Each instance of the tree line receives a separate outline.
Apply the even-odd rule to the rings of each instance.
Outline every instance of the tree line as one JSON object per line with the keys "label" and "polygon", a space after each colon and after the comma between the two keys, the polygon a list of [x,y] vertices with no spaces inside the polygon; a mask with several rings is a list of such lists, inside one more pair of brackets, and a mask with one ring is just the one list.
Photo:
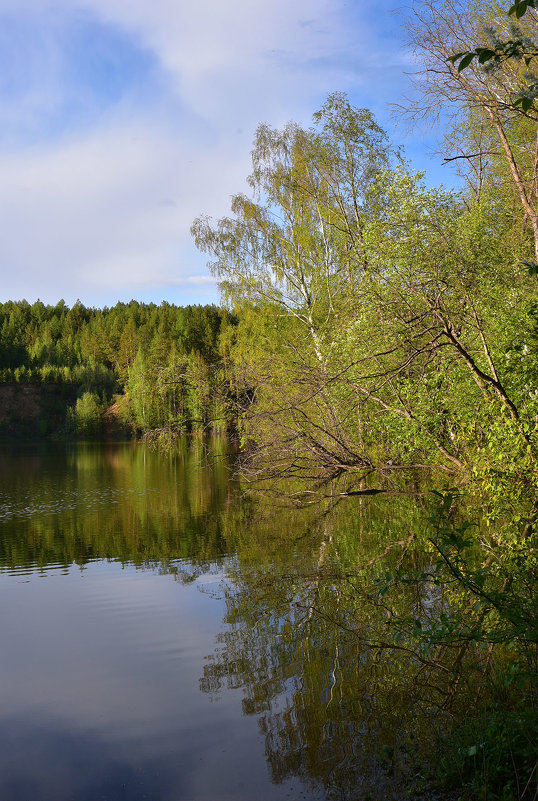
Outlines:
{"label": "tree line", "polygon": [[232,422],[231,404],[225,378],[226,344],[236,324],[236,316],[213,305],[180,307],[163,302],[160,306],[133,301],[102,309],[88,308],[78,301],[70,308],[62,301],[55,305],[10,301],[0,304],[0,382],[70,385],[77,389],[76,403],[67,410],[64,432],[85,436],[102,434],[103,413],[113,405],[115,415],[126,430],[137,434],[159,429],[182,434],[193,431],[226,430]]}

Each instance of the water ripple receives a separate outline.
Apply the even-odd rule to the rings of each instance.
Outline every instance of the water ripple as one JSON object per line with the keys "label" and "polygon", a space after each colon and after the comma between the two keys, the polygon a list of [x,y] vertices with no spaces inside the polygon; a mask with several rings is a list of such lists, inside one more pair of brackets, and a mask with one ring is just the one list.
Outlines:
{"label": "water ripple", "polygon": [[45,515],[54,515],[83,507],[85,511],[98,510],[118,503],[128,495],[130,499],[134,497],[146,497],[149,492],[154,492],[158,490],[152,489],[137,490],[133,488],[120,489],[108,487],[90,490],[75,488],[69,491],[64,491],[59,497],[57,493],[53,495],[48,494],[38,497],[29,491],[19,496],[16,501],[8,500],[4,494],[0,492],[0,520],[10,520],[16,518],[24,518],[28,519]]}

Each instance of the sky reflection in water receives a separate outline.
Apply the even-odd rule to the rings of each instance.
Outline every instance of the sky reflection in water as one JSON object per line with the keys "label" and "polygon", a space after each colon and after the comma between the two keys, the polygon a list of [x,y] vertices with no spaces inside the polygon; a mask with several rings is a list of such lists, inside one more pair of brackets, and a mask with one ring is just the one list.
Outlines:
{"label": "sky reflection in water", "polygon": [[257,734],[255,720],[242,718],[240,694],[226,693],[216,705],[199,692],[199,678],[204,655],[212,651],[222,611],[215,599],[199,590],[196,582],[182,586],[169,577],[112,563],[97,562],[80,571],[76,566],[66,575],[33,573],[28,583],[20,584],[20,577],[1,577],[0,596],[4,648],[0,676],[2,719],[0,725],[0,798],[5,799],[106,799],[242,798],[242,786],[264,798],[284,796],[269,793],[262,741]]}

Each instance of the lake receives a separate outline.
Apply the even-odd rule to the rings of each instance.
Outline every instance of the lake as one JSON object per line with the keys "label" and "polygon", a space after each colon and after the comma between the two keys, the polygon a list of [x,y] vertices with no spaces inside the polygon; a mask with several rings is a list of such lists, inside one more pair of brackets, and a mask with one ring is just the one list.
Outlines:
{"label": "lake", "polygon": [[[402,544],[423,525],[427,509],[416,497],[330,499],[299,509],[275,495],[245,494],[232,473],[233,459],[225,442],[192,442],[174,455],[161,455],[138,444],[5,445],[0,452],[0,635],[3,646],[0,662],[0,798],[4,801],[92,801],[117,799],[167,801],[230,801],[400,799],[409,743],[437,712],[423,694],[419,711],[403,655],[372,648],[384,611],[360,599],[353,571],[382,554],[389,563],[401,559]],[[407,603],[427,616],[439,600],[414,588]],[[420,564],[427,558],[412,548],[405,558]]]}

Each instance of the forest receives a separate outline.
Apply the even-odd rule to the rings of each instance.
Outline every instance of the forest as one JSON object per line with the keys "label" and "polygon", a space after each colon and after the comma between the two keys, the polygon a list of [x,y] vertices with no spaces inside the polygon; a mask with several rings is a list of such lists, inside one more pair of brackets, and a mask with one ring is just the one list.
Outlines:
{"label": "forest", "polygon": [[103,411],[115,404],[126,426],[136,433],[236,430],[254,469],[308,480],[387,467],[432,465],[484,479],[494,475],[534,488],[538,407],[538,114],[530,101],[538,89],[532,73],[535,21],[532,7],[516,21],[496,8],[471,11],[447,2],[441,7],[425,4],[408,18],[408,40],[420,64],[415,97],[401,113],[416,119],[443,111],[443,158],[460,172],[463,187],[457,191],[429,185],[425,175],[416,172],[367,109],[354,107],[342,92],[329,95],[307,128],[292,122],[280,130],[261,123],[256,132],[252,153],[251,194],[232,197],[232,215],[214,222],[202,215],[191,226],[195,242],[210,258],[209,266],[222,291],[223,307],[130,303],[103,309],[11,301],[0,305],[0,381],[71,385],[78,397],[66,416],[65,431],[85,436],[98,431]]}
{"label": "forest", "polygon": [[429,186],[426,175],[416,172],[367,109],[354,107],[343,93],[330,93],[308,127],[291,122],[279,131],[264,123],[257,128],[252,152],[251,193],[234,195],[231,215],[216,221],[200,215],[191,228],[198,247],[210,257],[209,266],[238,321],[230,364],[233,385],[252,401],[238,415],[243,440],[266,473],[314,480],[378,469],[430,464],[471,477],[482,486],[503,484],[507,492],[531,496],[536,487],[538,396],[538,112],[534,104],[538,83],[532,71],[537,55],[536,13],[530,3],[521,3],[508,14],[494,5],[473,9],[450,1],[415,6],[407,19],[408,44],[418,62],[414,94],[399,113],[415,124],[437,121],[443,128],[440,156],[460,173],[461,189]]}
{"label": "forest", "polygon": [[16,383],[37,386],[56,387],[58,398],[66,398],[65,402],[51,406],[51,415],[42,407],[39,431],[23,420],[5,417],[2,425],[4,437],[37,435],[94,438],[110,433],[134,436],[151,431],[178,434],[200,431],[226,431],[232,420],[224,369],[226,354],[225,344],[236,324],[235,315],[214,306],[194,306],[178,307],[168,304],[119,303],[109,309],[86,308],[80,301],[69,309],[62,300],[54,306],[20,301],[0,304],[0,384]]}

